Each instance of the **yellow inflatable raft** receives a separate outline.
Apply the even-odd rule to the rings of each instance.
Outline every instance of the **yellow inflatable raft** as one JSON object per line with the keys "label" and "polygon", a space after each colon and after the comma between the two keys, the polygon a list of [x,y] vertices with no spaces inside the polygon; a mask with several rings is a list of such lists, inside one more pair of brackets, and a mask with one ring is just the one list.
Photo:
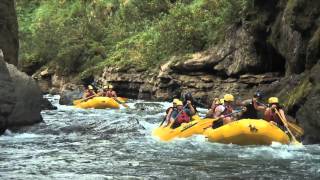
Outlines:
{"label": "yellow inflatable raft", "polygon": [[273,142],[278,142],[284,144],[289,144],[290,142],[288,135],[275,125],[271,124],[265,120],[259,119],[261,120],[247,119],[241,119],[243,120],[236,121],[220,127],[215,129],[210,128],[206,129],[203,133],[208,139],[209,141],[227,144],[249,145],[269,145]]}
{"label": "yellow inflatable raft", "polygon": [[120,104],[117,101],[122,102],[126,102],[124,101],[127,99],[118,97],[116,102],[116,100],[114,98],[104,97],[95,97],[93,98],[85,101],[81,101],[77,103],[74,103],[75,106],[79,108],[88,109],[88,108],[103,109],[109,108],[116,109],[120,108]]}
{"label": "yellow inflatable raft", "polygon": [[154,136],[158,138],[162,141],[169,141],[174,139],[175,138],[186,138],[191,136],[195,134],[202,134],[206,128],[212,127],[211,126],[213,121],[217,120],[215,119],[202,119],[197,115],[196,115],[192,117],[192,121],[188,123],[184,123],[180,126],[179,127],[174,129],[170,128],[172,124],[170,124],[167,126],[164,125],[160,127],[155,128],[152,133],[153,135]]}

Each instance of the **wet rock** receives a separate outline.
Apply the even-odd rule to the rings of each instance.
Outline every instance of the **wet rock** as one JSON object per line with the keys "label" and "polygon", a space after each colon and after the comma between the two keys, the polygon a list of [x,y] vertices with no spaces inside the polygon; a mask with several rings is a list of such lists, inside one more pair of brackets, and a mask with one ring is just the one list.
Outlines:
{"label": "wet rock", "polygon": [[318,61],[318,63],[311,71],[310,75],[309,80],[312,84],[312,88],[305,99],[307,100],[301,105],[301,106],[296,115],[297,119],[298,119],[305,130],[305,132],[307,132],[305,136],[305,142],[308,143],[319,143],[320,141],[320,118],[319,120],[320,114],[320,73],[319,75],[320,69],[320,64]]}
{"label": "wet rock", "polygon": [[42,122],[42,118],[40,114],[41,108],[40,109],[42,96],[40,89],[34,80],[30,77],[24,73],[20,72],[15,66],[8,64],[7,63],[7,67],[15,89],[12,93],[16,96],[16,104],[12,112],[9,117],[8,126],[16,126],[31,125],[35,123]]}
{"label": "wet rock", "polygon": [[77,99],[81,99],[83,94],[83,92],[79,89],[75,89],[77,90],[65,90],[61,92],[60,97],[59,104],[64,105],[73,105],[73,101]]}
{"label": "wet rock", "polygon": [[6,65],[3,59],[3,54],[1,48],[0,50],[0,95],[1,93],[0,100],[0,135],[1,133],[2,135],[7,127],[8,121],[8,117],[11,113],[15,105],[16,101],[16,99],[14,93],[14,84],[13,86],[12,80],[8,71],[6,67]]}
{"label": "wet rock", "polygon": [[52,104],[48,99],[44,98],[42,98],[41,101],[41,110],[56,110],[57,108],[57,107],[52,105]]}

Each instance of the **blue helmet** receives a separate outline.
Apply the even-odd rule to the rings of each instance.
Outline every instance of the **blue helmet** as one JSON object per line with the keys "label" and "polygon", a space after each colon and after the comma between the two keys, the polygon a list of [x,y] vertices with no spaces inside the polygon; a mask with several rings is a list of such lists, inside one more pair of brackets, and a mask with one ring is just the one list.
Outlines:
{"label": "blue helmet", "polygon": [[255,92],[254,96],[255,98],[259,98],[259,99],[263,98],[263,94],[259,91],[258,91],[256,92]]}

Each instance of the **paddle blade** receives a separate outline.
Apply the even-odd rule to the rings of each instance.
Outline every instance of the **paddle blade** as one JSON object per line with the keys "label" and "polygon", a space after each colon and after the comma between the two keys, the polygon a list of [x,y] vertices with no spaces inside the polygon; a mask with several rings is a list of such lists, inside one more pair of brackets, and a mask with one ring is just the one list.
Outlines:
{"label": "paddle blade", "polygon": [[74,100],[73,103],[73,105],[76,105],[82,102],[82,99],[77,99],[79,100]]}
{"label": "paddle blade", "polygon": [[293,134],[299,137],[300,137],[304,134],[304,130],[302,128],[295,124],[290,122],[288,122],[288,126],[290,130],[291,130]]}
{"label": "paddle blade", "polygon": [[291,145],[299,146],[303,146],[304,145],[300,142],[296,140],[293,140],[291,143]]}

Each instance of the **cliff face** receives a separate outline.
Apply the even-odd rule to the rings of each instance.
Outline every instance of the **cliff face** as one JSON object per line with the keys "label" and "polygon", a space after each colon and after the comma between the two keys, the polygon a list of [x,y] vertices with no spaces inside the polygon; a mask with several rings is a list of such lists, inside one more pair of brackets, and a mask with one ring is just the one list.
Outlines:
{"label": "cliff face", "polygon": [[18,31],[18,27],[17,18],[15,10],[15,4],[14,6],[15,1],[11,0],[3,0],[1,1],[0,2],[0,49],[2,49],[4,54],[5,61],[11,64],[17,65],[18,61],[18,52],[19,46]]}
{"label": "cliff face", "polygon": [[249,97],[251,93],[258,89],[265,91],[266,95],[273,95],[278,96],[287,109],[290,115],[295,116],[307,132],[305,139],[308,143],[320,142],[319,102],[320,102],[319,84],[320,34],[320,1],[314,0],[307,1],[301,0],[261,1],[255,0],[253,8],[242,22],[227,29],[227,35],[224,41],[205,52],[195,54],[187,58],[173,58],[158,70],[150,73],[130,71],[126,72],[121,72],[111,68],[106,68],[102,76],[97,78],[103,83],[110,82],[123,92],[130,92],[123,94],[132,97],[168,100],[174,97],[178,97],[186,92],[192,92],[195,98],[205,104],[209,104],[213,97],[220,97],[226,92],[235,94],[236,96]]}
{"label": "cliff face", "polygon": [[42,118],[40,114],[40,108],[41,92],[34,80],[18,70],[14,65],[17,65],[18,59],[18,38],[17,21],[14,4],[14,1],[10,0],[2,0],[0,3],[0,95],[0,134],[2,134],[6,128],[14,127],[18,126],[31,125],[42,121]]}

